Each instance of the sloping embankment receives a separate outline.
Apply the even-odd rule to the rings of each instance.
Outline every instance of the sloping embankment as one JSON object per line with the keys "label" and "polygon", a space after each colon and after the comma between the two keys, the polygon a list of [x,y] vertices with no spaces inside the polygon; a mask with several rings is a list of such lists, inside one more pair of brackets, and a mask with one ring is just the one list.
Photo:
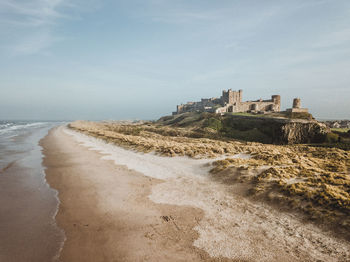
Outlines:
{"label": "sloping embankment", "polygon": [[213,133],[222,138],[224,137],[242,140],[274,144],[294,144],[317,143],[323,142],[330,131],[328,127],[324,124],[312,119],[294,119],[283,117],[274,117],[267,115],[243,115],[237,114],[229,115],[229,114],[221,116],[217,114],[199,113],[192,112],[179,115],[163,117],[156,123],[165,126],[191,128],[206,137],[213,137]]}

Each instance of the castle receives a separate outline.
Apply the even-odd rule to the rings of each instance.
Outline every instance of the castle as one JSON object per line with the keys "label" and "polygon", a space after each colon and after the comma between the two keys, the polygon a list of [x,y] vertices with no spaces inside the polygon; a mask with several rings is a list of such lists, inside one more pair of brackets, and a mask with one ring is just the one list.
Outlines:
{"label": "castle", "polygon": [[183,104],[177,106],[177,111],[172,113],[173,115],[188,112],[198,111],[201,112],[210,112],[223,114],[224,113],[230,112],[234,113],[239,112],[279,112],[280,108],[281,100],[280,95],[273,95],[270,100],[266,100],[258,99],[260,100],[242,102],[242,98],[243,90],[233,91],[230,89],[226,91],[223,89],[221,98],[215,98],[203,99],[199,102],[190,102]]}

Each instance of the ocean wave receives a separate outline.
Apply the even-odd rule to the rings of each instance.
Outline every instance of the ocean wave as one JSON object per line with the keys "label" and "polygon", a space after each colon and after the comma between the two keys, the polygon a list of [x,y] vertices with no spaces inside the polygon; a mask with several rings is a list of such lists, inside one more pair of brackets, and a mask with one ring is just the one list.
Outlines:
{"label": "ocean wave", "polygon": [[45,125],[49,123],[45,122],[5,122],[0,123],[0,135],[3,134],[11,133],[25,129],[30,128],[40,127]]}
{"label": "ocean wave", "polygon": [[12,125],[14,124],[10,122],[7,122],[3,123],[5,122],[0,122],[0,130],[3,129],[4,129]]}

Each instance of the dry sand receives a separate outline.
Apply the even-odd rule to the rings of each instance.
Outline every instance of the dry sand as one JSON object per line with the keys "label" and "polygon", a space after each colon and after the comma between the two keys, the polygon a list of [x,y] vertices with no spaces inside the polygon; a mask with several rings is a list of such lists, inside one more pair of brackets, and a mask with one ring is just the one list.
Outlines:
{"label": "dry sand", "polygon": [[[306,225],[295,216],[281,213],[265,205],[250,202],[239,194],[239,186],[233,188],[210,180],[210,176],[196,175],[196,171],[185,167],[196,160],[162,158],[153,155],[131,152],[79,134],[68,135],[73,131],[66,132],[64,127],[52,130],[43,141],[47,179],[50,185],[58,190],[61,204],[57,217],[58,225],[65,230],[67,238],[61,256],[61,261],[227,261],[349,261],[349,242],[338,239],[310,224]],[[78,140],[93,149],[102,152],[104,156],[79,144]],[[133,171],[115,163],[124,164],[140,172]]]}

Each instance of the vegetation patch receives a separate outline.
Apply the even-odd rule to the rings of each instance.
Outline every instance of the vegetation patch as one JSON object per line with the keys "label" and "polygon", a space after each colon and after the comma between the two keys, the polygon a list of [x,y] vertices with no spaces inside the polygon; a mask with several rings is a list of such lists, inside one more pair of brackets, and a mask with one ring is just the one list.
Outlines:
{"label": "vegetation patch", "polygon": [[211,118],[206,119],[203,124],[203,127],[207,127],[217,131],[221,131],[223,127],[222,121],[219,119],[213,117],[209,117]]}
{"label": "vegetation patch", "polygon": [[350,136],[350,128],[331,128],[331,131],[336,132],[345,133],[349,133]]}
{"label": "vegetation patch", "polygon": [[286,111],[288,112],[284,112],[285,117],[292,119],[303,119],[310,120],[314,119],[312,115],[310,113],[306,112],[292,112]]}
{"label": "vegetation patch", "polygon": [[344,128],[345,129],[332,129],[332,132],[327,134],[325,142],[323,143],[314,144],[314,146],[320,147],[331,148],[338,148],[340,149],[349,151],[350,149],[350,131],[348,131]]}

